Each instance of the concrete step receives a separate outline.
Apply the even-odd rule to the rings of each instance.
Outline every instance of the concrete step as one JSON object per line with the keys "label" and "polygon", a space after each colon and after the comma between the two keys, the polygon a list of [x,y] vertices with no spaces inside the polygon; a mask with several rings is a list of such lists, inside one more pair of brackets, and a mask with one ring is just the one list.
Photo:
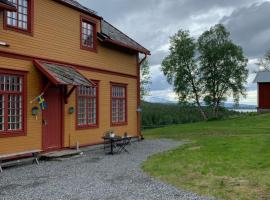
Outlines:
{"label": "concrete step", "polygon": [[46,153],[41,155],[41,159],[48,160],[52,160],[64,158],[69,158],[75,156],[82,155],[83,153],[82,151],[78,150],[59,150],[61,151],[57,151]]}

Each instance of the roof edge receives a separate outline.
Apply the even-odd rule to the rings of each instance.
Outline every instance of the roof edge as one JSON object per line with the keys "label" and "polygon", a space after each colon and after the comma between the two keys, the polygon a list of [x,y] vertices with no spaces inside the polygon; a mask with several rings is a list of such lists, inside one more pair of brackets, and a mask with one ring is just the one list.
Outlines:
{"label": "roof edge", "polygon": [[[126,34],[124,33],[113,25],[106,20],[104,19],[102,19],[102,20],[111,26],[115,29],[120,32],[128,38],[134,42],[139,46],[143,47],[145,50],[142,50],[138,52],[146,53],[147,55],[151,55],[150,51],[144,47],[136,41],[130,37]],[[131,47],[118,41],[116,41],[116,42],[125,46]],[[136,48],[130,47],[134,49]],[[139,49],[138,47],[137,51]]]}
{"label": "roof edge", "polygon": [[146,50],[148,51],[146,51],[142,49],[132,47],[121,42],[115,40],[109,39],[105,39],[101,41],[105,42],[110,43],[118,46],[130,49],[138,52],[143,53],[147,55],[151,55],[150,51]]}
{"label": "roof edge", "polygon": [[264,71],[259,71],[257,72],[255,77],[253,81],[253,83],[270,83],[270,71],[266,70]]}
{"label": "roof edge", "polygon": [[67,3],[60,0],[52,0],[66,6],[81,12],[88,15],[100,20],[102,20],[104,19],[100,16],[94,13],[88,12],[85,10],[79,8],[73,5]]}

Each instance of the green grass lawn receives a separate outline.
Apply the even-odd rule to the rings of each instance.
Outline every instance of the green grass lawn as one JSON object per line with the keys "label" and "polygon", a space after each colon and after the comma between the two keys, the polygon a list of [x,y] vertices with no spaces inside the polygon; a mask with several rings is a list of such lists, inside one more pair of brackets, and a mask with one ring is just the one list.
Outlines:
{"label": "green grass lawn", "polygon": [[270,199],[270,114],[265,114],[261,115],[247,116],[228,120],[204,122],[198,123],[172,126],[144,131],[145,138],[168,138],[178,140],[188,141],[189,143],[176,149],[150,157],[142,166],[144,170],[152,176],[183,189],[201,194],[201,195],[212,196],[221,199]]}

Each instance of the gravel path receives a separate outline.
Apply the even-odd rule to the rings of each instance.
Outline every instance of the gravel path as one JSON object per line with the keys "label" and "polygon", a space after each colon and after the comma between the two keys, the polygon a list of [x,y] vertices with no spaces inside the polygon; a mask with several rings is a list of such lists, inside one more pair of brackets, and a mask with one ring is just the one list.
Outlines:
{"label": "gravel path", "polygon": [[128,148],[130,154],[124,153],[112,156],[104,154],[103,150],[97,150],[87,149],[83,156],[75,158],[71,158],[60,161],[41,162],[40,166],[30,165],[6,169],[0,176],[0,200],[19,200],[23,199],[58,200],[65,199],[69,200],[90,199],[102,200],[104,199],[113,200],[124,199],[145,200],[157,199],[161,200],[166,199],[199,200],[210,199],[201,197],[195,194],[179,190],[173,187],[153,179],[144,174],[140,168],[141,163],[146,160],[149,155],[174,148],[182,143],[169,140],[145,140],[145,141],[133,143]]}

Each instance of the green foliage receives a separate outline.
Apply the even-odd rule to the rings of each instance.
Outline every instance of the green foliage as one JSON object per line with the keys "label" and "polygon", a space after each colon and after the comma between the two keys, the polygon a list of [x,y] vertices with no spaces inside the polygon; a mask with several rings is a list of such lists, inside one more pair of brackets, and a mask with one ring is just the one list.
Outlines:
{"label": "green foliage", "polygon": [[240,97],[245,95],[246,90],[244,85],[245,85],[248,74],[248,70],[246,69],[247,61],[243,53],[242,48],[234,44],[229,37],[230,35],[223,25],[220,24],[213,27],[208,31],[204,32],[199,38],[198,41],[191,37],[188,31],[179,30],[178,33],[170,38],[170,54],[162,61],[162,70],[169,83],[173,85],[175,91],[179,98],[179,102],[184,102],[195,103],[198,107],[203,118],[207,120],[207,116],[201,105],[201,101],[204,100],[206,104],[212,107],[214,116],[217,117],[219,108],[228,96],[232,95],[236,103],[238,103]]}
{"label": "green foliage", "polygon": [[216,109],[225,101],[228,96],[232,95],[236,103],[238,103],[240,96],[245,96],[246,89],[245,86],[246,80],[248,76],[247,63],[248,60],[244,56],[242,48],[234,44],[229,37],[230,33],[226,30],[224,26],[220,24],[218,24],[202,34],[198,40],[198,49],[200,53],[200,62],[202,77],[201,81],[202,81],[205,87],[204,93],[207,95],[204,98],[206,103],[215,109]]}
{"label": "green foliage", "polygon": [[[142,102],[142,128],[151,128],[160,127],[173,124],[181,124],[197,122],[202,121],[204,120],[201,115],[198,109],[198,108],[193,105],[187,104],[168,104],[154,103]],[[221,111],[217,117],[219,118],[217,119],[225,119],[231,117],[240,115],[240,113],[232,111],[230,111],[224,108],[221,108]],[[209,117],[209,120],[212,120],[211,114],[212,114],[211,110],[207,108],[203,108]]]}
{"label": "green foliage", "polygon": [[146,59],[142,64],[140,70],[140,76],[141,80],[140,85],[141,99],[142,99],[149,94],[149,85],[151,84],[151,80],[150,71],[149,61]]}
{"label": "green foliage", "polygon": [[270,50],[268,50],[265,54],[263,58],[261,58],[257,64],[258,65],[264,69],[262,70],[265,70],[270,71]]}

